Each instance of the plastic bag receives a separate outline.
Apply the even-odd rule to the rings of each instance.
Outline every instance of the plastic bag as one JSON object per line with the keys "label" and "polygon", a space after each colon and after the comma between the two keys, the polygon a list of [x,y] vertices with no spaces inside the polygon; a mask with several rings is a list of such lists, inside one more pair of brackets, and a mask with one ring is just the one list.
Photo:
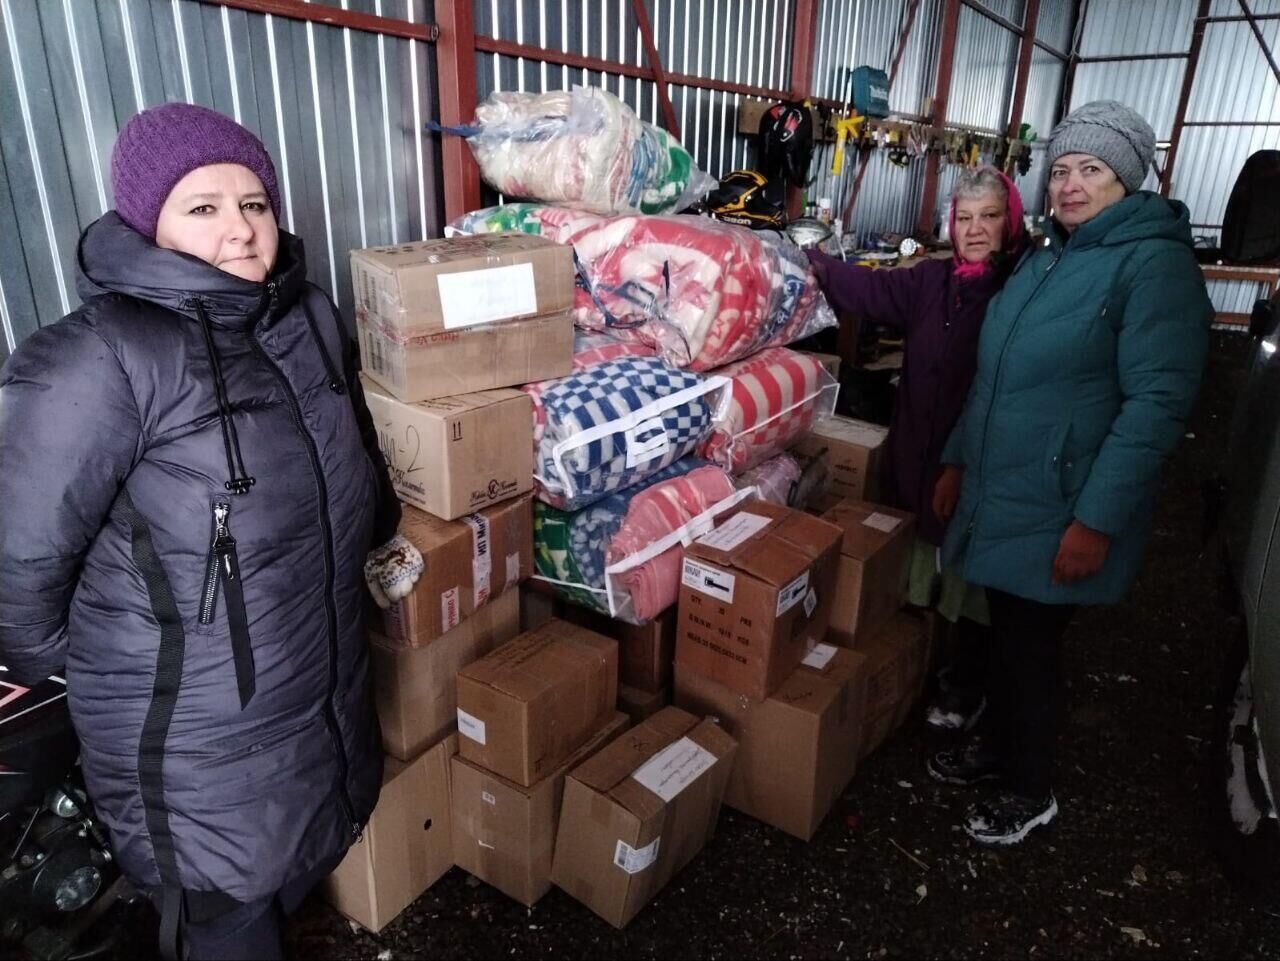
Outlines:
{"label": "plastic bag", "polygon": [[657,473],[638,486],[611,496],[572,514],[535,502],[534,529],[536,578],[553,584],[568,600],[635,624],[647,623],[677,601],[685,545],[710,530],[739,503],[755,495],[753,490],[736,490],[726,472],[695,458],[686,458]]}
{"label": "plastic bag", "polygon": [[792,495],[802,475],[802,467],[797,458],[788,453],[781,453],[750,469],[735,479],[735,485],[740,489],[754,488],[758,491],[760,499],[781,506],[792,506]]}
{"label": "plastic bag", "polygon": [[534,457],[536,494],[540,500],[566,510],[578,509],[613,493],[633,486],[690,453],[702,441],[728,400],[728,382],[722,378],[706,377],[667,366],[657,358],[623,356],[573,373],[533,392],[537,440]]}
{"label": "plastic bag", "polygon": [[771,348],[746,360],[719,369],[716,373],[731,381],[731,400],[698,450],[699,455],[723,467],[736,476],[785,450],[810,431],[816,419],[834,412],[839,384],[815,356],[781,348]]}
{"label": "plastic bag", "polygon": [[638,212],[657,213],[682,210],[715,186],[715,180],[700,170],[684,147],[665,131],[641,120],[624,102],[602,88],[575,86],[572,90],[541,93],[494,92],[478,107],[468,140],[487,184],[505,195],[579,206],[600,213]]}

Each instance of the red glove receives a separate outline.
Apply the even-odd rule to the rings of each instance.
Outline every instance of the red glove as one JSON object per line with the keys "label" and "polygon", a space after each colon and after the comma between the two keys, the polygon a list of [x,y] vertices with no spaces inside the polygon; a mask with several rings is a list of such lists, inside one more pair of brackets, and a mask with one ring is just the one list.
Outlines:
{"label": "red glove", "polygon": [[959,499],[963,475],[963,468],[955,465],[946,465],[943,470],[935,486],[932,501],[932,507],[936,516],[944,522],[948,522],[954,513]]}
{"label": "red glove", "polygon": [[1104,564],[1111,540],[1109,536],[1087,527],[1079,521],[1075,521],[1068,527],[1061,540],[1059,550],[1054,562],[1052,579],[1054,584],[1070,584],[1094,576]]}

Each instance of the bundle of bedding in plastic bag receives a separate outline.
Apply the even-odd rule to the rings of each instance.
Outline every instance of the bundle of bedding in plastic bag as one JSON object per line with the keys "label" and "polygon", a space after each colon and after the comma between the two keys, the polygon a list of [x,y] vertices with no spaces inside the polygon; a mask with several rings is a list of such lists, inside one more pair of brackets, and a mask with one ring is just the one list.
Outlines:
{"label": "bundle of bedding in plastic bag", "polygon": [[551,91],[543,93],[495,92],[477,107],[474,124],[451,131],[466,136],[486,183],[505,195],[556,203],[574,204],[599,213],[637,212],[650,213],[675,212],[686,208],[716,185],[716,180],[699,169],[683,146],[665,131],[641,120],[624,102],[602,88],[577,86],[570,91]]}
{"label": "bundle of bedding in plastic bag", "polygon": [[520,204],[475,211],[456,221],[449,229],[458,233],[482,233],[497,230],[537,233],[574,248],[580,279],[573,312],[578,326],[649,344],[672,366],[705,371],[751,355],[764,348],[788,344],[837,324],[802,251],[784,237],[699,217],[629,215],[605,218],[579,209]]}
{"label": "bundle of bedding in plastic bag", "polygon": [[790,453],[781,453],[746,471],[734,479],[735,485],[740,489],[755,488],[760,499],[781,506],[792,506],[792,496],[797,485],[801,478],[803,469],[798,459]]}
{"label": "bundle of bedding in plastic bag", "polygon": [[698,449],[698,454],[737,475],[754,467],[785,450],[810,431],[816,419],[834,412],[839,385],[816,356],[781,348],[771,348],[745,360],[718,369],[715,373],[729,380],[731,398],[705,440]]}
{"label": "bundle of bedding in plastic bag", "polygon": [[685,545],[710,530],[739,503],[755,495],[753,490],[736,490],[730,477],[721,469],[696,458],[686,458],[663,469],[631,489],[616,493],[575,513],[563,511],[535,502],[534,527],[536,578],[552,584],[568,600],[635,624],[647,623],[677,601]]}
{"label": "bundle of bedding in plastic bag", "polygon": [[633,486],[690,453],[700,444],[728,401],[727,380],[672,368],[656,357],[618,356],[575,372],[563,378],[537,385],[530,393],[534,401],[536,495],[542,501],[565,510],[579,509],[610,494]]}

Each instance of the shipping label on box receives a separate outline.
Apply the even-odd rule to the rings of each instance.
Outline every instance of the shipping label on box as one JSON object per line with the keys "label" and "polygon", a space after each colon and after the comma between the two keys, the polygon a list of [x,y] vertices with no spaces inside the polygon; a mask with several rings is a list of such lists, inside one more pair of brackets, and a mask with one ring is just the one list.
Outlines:
{"label": "shipping label on box", "polygon": [[391,641],[409,647],[421,646],[448,632],[483,606],[529,577],[532,572],[532,498],[527,494],[454,521],[446,521],[412,507],[404,507],[399,532],[422,553],[425,569],[409,595],[376,614],[381,622],[381,633]]}
{"label": "shipping label on box", "polygon": [[575,275],[571,248],[532,234],[488,234],[465,237],[429,240],[353,251],[350,258],[353,287],[357,309],[385,326],[404,332],[421,333],[462,328],[566,311],[573,305]]}
{"label": "shipping label on box", "polygon": [[553,882],[616,927],[623,927],[698,853],[712,836],[736,751],[735,740],[715,724],[674,708],[666,708],[632,729],[569,774],[565,783],[561,822],[575,827],[558,833],[552,872]]}
{"label": "shipping label on box", "polygon": [[410,404],[393,399],[374,387],[366,387],[366,398],[397,495],[403,502],[449,521],[532,490],[532,401],[519,390],[503,389]]}
{"label": "shipping label on box", "polygon": [[711,678],[740,693],[760,699],[774,692],[826,633],[832,600],[841,530],[806,514],[762,502],[753,502],[720,530],[696,542],[686,551],[678,612],[676,663]]}
{"label": "shipping label on box", "polygon": [[617,642],[558,619],[524,634],[461,671],[458,677],[458,713],[462,757],[526,787],[547,775],[605,724],[617,708]]}
{"label": "shipping label on box", "polygon": [[903,606],[906,600],[910,565],[915,536],[915,518],[911,513],[860,501],[843,500],[822,514],[823,519],[840,527],[844,531],[837,580],[837,589],[830,622],[831,636],[843,646],[857,647],[861,640],[887,623]]}

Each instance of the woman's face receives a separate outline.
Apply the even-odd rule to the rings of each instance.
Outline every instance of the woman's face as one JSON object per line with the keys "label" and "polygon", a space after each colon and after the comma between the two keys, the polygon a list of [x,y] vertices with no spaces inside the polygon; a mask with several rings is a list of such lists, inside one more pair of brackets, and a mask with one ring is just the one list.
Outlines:
{"label": "woman's face", "polygon": [[230,274],[252,282],[264,282],[274,265],[278,247],[278,228],[268,195],[257,175],[244,166],[236,164],[213,164],[194,169],[175,185],[165,202],[158,219],[155,242],[161,248],[176,250],[196,257]]}
{"label": "woman's face", "polygon": [[976,196],[957,198],[955,212],[955,236],[953,240],[961,260],[972,263],[982,262],[1003,248],[1006,216],[1006,202],[999,197],[995,191],[986,190]]}
{"label": "woman's face", "polygon": [[1124,186],[1110,167],[1098,158],[1087,154],[1078,153],[1061,156],[1052,166],[1049,181],[1049,194],[1055,217],[1069,233],[1095,217],[1108,207],[1124,199],[1126,192]]}

